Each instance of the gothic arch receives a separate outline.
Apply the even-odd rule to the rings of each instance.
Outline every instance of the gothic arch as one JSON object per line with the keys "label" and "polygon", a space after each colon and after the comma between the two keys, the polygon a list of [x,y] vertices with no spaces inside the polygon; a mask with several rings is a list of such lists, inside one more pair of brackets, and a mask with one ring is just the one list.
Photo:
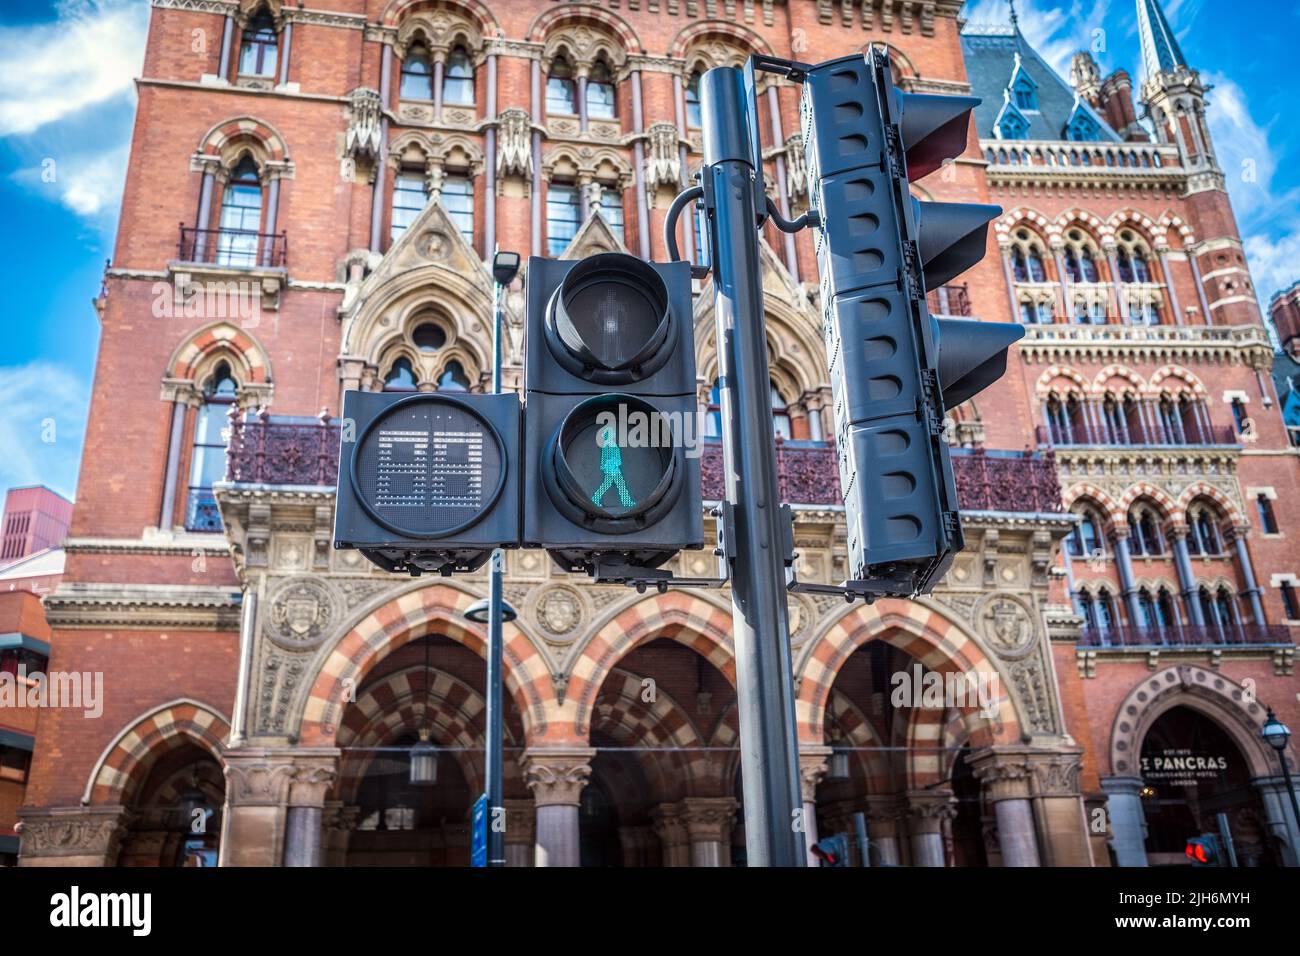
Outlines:
{"label": "gothic arch", "polygon": [[1186,706],[1211,719],[1232,738],[1256,778],[1275,774],[1276,756],[1260,738],[1260,731],[1266,718],[1265,708],[1230,679],[1214,671],[1188,664],[1178,664],[1164,669],[1143,679],[1129,694],[1119,708],[1111,732],[1109,748],[1110,773],[1119,776],[1140,776],[1138,760],[1142,741],[1156,719],[1174,706]]}
{"label": "gothic arch", "polygon": [[83,805],[125,804],[130,798],[130,792],[140,785],[157,754],[191,742],[206,750],[220,765],[225,742],[230,732],[229,719],[211,706],[189,698],[179,698],[146,711],[126,725],[100,755],[91,772],[81,799]]}
{"label": "gothic arch", "polygon": [[1168,522],[1172,521],[1177,522],[1181,517],[1181,512],[1170,495],[1162,489],[1152,483],[1140,482],[1129,487],[1117,503],[1126,517],[1131,506],[1139,499],[1146,498],[1154,503],[1162,521]]}
{"label": "gothic arch", "polygon": [[204,384],[221,362],[226,362],[238,384],[236,399],[241,408],[269,405],[274,394],[269,355],[250,333],[228,322],[215,322],[192,333],[175,349],[166,364],[162,381],[164,399],[172,399],[197,404],[201,403]]}
{"label": "gothic arch", "polygon": [[1066,380],[1073,384],[1082,396],[1090,393],[1089,385],[1082,375],[1074,369],[1057,365],[1051,365],[1039,377],[1035,386],[1036,396],[1041,400],[1045,400],[1054,393],[1063,396],[1069,394],[1069,390],[1062,392],[1054,387],[1058,379]]}
{"label": "gothic arch", "polygon": [[[668,50],[668,56],[679,59],[688,59],[688,54],[705,45],[709,39],[719,40],[727,46],[738,48],[747,56],[751,53],[775,55],[771,47],[765,39],[753,30],[732,21],[717,19],[708,19],[693,23],[680,30],[673,39]],[[701,53],[711,66],[729,66],[740,65],[729,59],[723,59],[716,62]]]}
{"label": "gothic arch", "polygon": [[[1175,379],[1195,396],[1204,400],[1209,396],[1209,392],[1197,376],[1189,370],[1181,366],[1165,365],[1158,369],[1152,374],[1150,382],[1150,391],[1157,393],[1162,390],[1162,383],[1167,379]],[[1184,389],[1173,389],[1174,393]]]}
{"label": "gothic arch", "polygon": [[671,638],[697,652],[734,684],[735,674],[731,612],[700,597],[681,591],[671,591],[643,599],[619,611],[588,638],[570,667],[565,699],[575,705],[571,731],[576,739],[585,741],[589,735],[593,705],[601,686],[618,662],[637,646],[657,638]]}
{"label": "gothic arch", "polygon": [[900,649],[926,668],[939,673],[969,672],[998,678],[997,716],[991,719],[972,709],[967,716],[973,740],[982,746],[1001,741],[1019,741],[1021,723],[999,672],[963,626],[924,603],[886,598],[869,607],[849,607],[810,643],[796,667],[799,687],[796,700],[796,722],[800,741],[821,745],[825,738],[825,709],[835,678],[851,654],[870,640],[880,639]]}
{"label": "gothic arch", "polygon": [[846,695],[833,689],[827,704],[832,718],[843,733],[845,741],[853,748],[850,761],[861,768],[866,784],[865,792],[870,795],[888,794],[894,790],[888,753],[870,721],[857,705]]}
{"label": "gothic arch", "polygon": [[1126,512],[1120,508],[1111,496],[1101,488],[1090,483],[1084,482],[1072,486],[1061,495],[1064,508],[1069,511],[1076,502],[1085,499],[1090,501],[1099,508],[1112,525],[1121,523],[1125,520]]}
{"label": "gothic arch", "polygon": [[[434,633],[445,636],[481,656],[486,656],[486,638],[482,628],[465,621],[464,612],[478,597],[450,584],[417,585],[360,615],[338,640],[326,645],[313,661],[304,683],[305,695],[297,698],[302,719],[297,733],[302,746],[335,746],[348,689],[359,687],[366,673],[396,649],[416,639]],[[547,665],[526,633],[513,622],[506,625],[504,639],[504,682],[519,709],[528,737],[546,730],[545,701],[554,696]]]}
{"label": "gothic arch", "polygon": [[385,27],[391,28],[399,26],[405,18],[422,11],[431,11],[442,8],[465,14],[473,21],[483,38],[503,36],[503,31],[488,5],[480,0],[390,0],[379,17],[379,22]]}
{"label": "gothic arch", "polygon": [[1110,365],[1098,372],[1091,385],[1091,389],[1094,393],[1101,394],[1109,390],[1118,395],[1126,394],[1125,388],[1118,389],[1111,387],[1110,383],[1117,379],[1127,385],[1128,389],[1139,395],[1145,395],[1148,390],[1147,385],[1137,373],[1127,366],[1115,365]]}
{"label": "gothic arch", "polygon": [[[634,28],[621,16],[594,4],[567,3],[546,10],[534,19],[526,34],[527,40],[546,44],[548,53],[543,55],[545,60],[549,64],[549,57],[554,55],[550,42],[553,34],[571,21],[585,21],[602,27],[622,44],[622,50],[616,44],[608,44],[607,51],[617,56],[617,66],[625,62],[627,54],[640,54],[645,50]],[[593,46],[591,58],[585,62],[593,60],[598,49],[607,48]]]}
{"label": "gothic arch", "polygon": [[246,115],[224,120],[210,128],[199,142],[195,157],[201,160],[216,161],[223,170],[231,170],[245,153],[251,154],[264,178],[274,170],[289,170],[292,165],[284,138],[269,122]]}
{"label": "gothic arch", "polygon": [[1185,515],[1188,508],[1197,498],[1206,498],[1214,502],[1224,513],[1229,523],[1235,526],[1243,526],[1248,523],[1237,504],[1222,490],[1204,481],[1195,481],[1182,491],[1175,505],[1179,516]]}
{"label": "gothic arch", "polygon": [[469,7],[450,2],[439,4],[424,4],[422,9],[405,11],[401,18],[393,44],[394,52],[399,59],[404,59],[408,48],[418,40],[423,42],[430,51],[448,51],[459,45],[464,45],[476,65],[482,62],[485,32],[483,22]]}
{"label": "gothic arch", "polygon": [[1140,211],[1130,208],[1115,210],[1105,221],[1112,235],[1117,235],[1120,229],[1126,227],[1138,233],[1141,238],[1152,247],[1157,249],[1167,246],[1167,242],[1158,223]]}

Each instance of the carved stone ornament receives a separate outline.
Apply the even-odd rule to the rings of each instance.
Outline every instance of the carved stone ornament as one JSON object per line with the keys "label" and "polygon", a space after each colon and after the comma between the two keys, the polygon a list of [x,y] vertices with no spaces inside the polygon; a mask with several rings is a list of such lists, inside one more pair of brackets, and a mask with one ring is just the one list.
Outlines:
{"label": "carved stone ornament", "polygon": [[527,179],[532,177],[531,124],[529,114],[521,109],[510,109],[501,113],[498,119],[498,126],[496,168],[498,177],[518,176]]}
{"label": "carved stone ornament", "polygon": [[679,188],[682,174],[677,126],[670,123],[654,123],[648,129],[649,146],[645,161],[645,177],[648,190],[652,192],[663,186],[670,186],[675,189]]}
{"label": "carved stone ornament", "polygon": [[786,144],[787,185],[792,199],[806,196],[808,192],[808,178],[805,152],[801,133],[796,133],[788,138]]}
{"label": "carved stone ornament", "polygon": [[552,805],[579,805],[581,793],[593,771],[589,762],[595,751],[549,753],[541,751],[526,755],[526,784],[533,794],[535,803],[538,807]]}
{"label": "carved stone ornament", "polygon": [[579,628],[584,619],[582,602],[577,592],[567,586],[557,586],[548,589],[541,595],[536,606],[536,614],[538,622],[550,638],[564,638],[566,642],[572,639],[573,632]]}
{"label": "carved stone ornament", "polygon": [[68,857],[101,856],[111,865],[126,829],[129,814],[121,806],[111,807],[57,808],[24,811],[16,827],[21,839],[21,851],[24,857]]}
{"label": "carved stone ornament", "polygon": [[366,88],[357,88],[351,95],[349,106],[349,124],[346,131],[344,148],[346,155],[356,160],[374,160],[380,155],[381,139],[382,103],[379,92]]}
{"label": "carved stone ornament", "polygon": [[1011,658],[1023,657],[1031,651],[1034,645],[1035,629],[1029,612],[1020,602],[1004,595],[993,595],[984,601],[979,617],[985,639],[993,650],[1001,656]]}
{"label": "carved stone ornament", "polygon": [[275,643],[293,649],[306,649],[319,644],[326,636],[338,615],[333,595],[323,583],[313,578],[304,577],[292,579],[279,590],[271,600],[267,632]]}

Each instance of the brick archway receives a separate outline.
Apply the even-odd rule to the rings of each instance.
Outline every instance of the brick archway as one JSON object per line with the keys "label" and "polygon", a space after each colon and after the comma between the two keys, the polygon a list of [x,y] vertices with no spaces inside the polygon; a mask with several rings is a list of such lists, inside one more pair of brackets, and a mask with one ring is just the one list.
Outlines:
{"label": "brick archway", "polygon": [[1002,742],[1019,742],[1021,734],[1019,717],[998,671],[968,633],[956,623],[923,603],[887,598],[871,606],[848,610],[817,639],[798,673],[799,687],[796,699],[796,721],[800,744],[823,745],[826,731],[826,706],[836,677],[849,657],[869,640],[881,639],[901,650],[928,669],[941,674],[956,672],[997,676],[997,716],[991,719],[983,717],[976,708],[963,709],[973,745],[984,746]]}
{"label": "brick archway", "polygon": [[208,705],[188,698],[180,698],[146,712],[124,727],[102,754],[92,770],[82,797],[82,804],[95,805],[123,804],[129,800],[132,791],[142,783],[149,769],[161,754],[189,743],[205,750],[220,764],[225,743],[230,733],[229,719]]}
{"label": "brick archway", "polygon": [[[366,673],[397,648],[417,638],[436,633],[457,642],[482,657],[486,657],[486,636],[483,628],[465,622],[464,611],[477,600],[476,596],[444,584],[410,590],[368,613],[342,637],[325,657],[310,681],[298,738],[302,746],[335,746],[343,708],[350,691],[359,687]],[[546,733],[545,700],[554,696],[548,666],[528,637],[513,622],[505,627],[503,673],[506,690],[514,696],[528,737]]]}

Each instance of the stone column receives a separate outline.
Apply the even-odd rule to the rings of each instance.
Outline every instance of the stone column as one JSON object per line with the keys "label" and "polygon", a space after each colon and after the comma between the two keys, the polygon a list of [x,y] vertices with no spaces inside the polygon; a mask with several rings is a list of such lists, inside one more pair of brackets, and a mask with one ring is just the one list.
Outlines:
{"label": "stone column", "polygon": [[572,748],[560,749],[539,748],[526,751],[523,758],[523,767],[528,787],[533,793],[536,810],[535,865],[539,867],[576,867],[580,865],[579,805],[581,793],[591,774],[590,762],[596,751],[590,748]]}
{"label": "stone column", "polygon": [[223,80],[229,80],[230,57],[234,27],[234,17],[228,13],[224,16],[221,49],[220,54],[218,76]]}
{"label": "stone column", "polygon": [[[370,252],[382,252],[382,224],[386,193],[387,149],[388,145],[388,120],[386,115],[381,115],[380,126],[380,146],[375,158],[370,231]],[[383,110],[386,111],[390,106],[392,46],[390,42],[385,41],[382,48],[380,93]]]}
{"label": "stone column", "polygon": [[638,248],[641,259],[651,259],[651,221],[649,211],[649,199],[646,188],[644,163],[645,145],[642,135],[645,129],[644,125],[643,96],[640,70],[632,70],[629,74],[628,81],[631,85],[633,114],[634,154],[634,178],[638,219]]}
{"label": "stone column", "polygon": [[1139,626],[1142,619],[1139,597],[1133,573],[1131,556],[1128,543],[1128,528],[1118,527],[1113,532],[1113,547],[1115,552],[1117,568],[1128,613],[1129,624],[1134,627]]}
{"label": "stone column", "polygon": [[912,865],[923,867],[944,867],[946,863],[943,824],[956,816],[953,794],[949,791],[936,790],[910,791],[906,794]]}
{"label": "stone column", "polygon": [[1010,321],[1021,322],[1019,303],[1016,291],[1016,282],[1011,262],[1011,250],[1009,246],[1001,246],[1000,251],[1000,257],[1007,291],[1010,310]]}
{"label": "stone column", "polygon": [[892,796],[868,796],[865,810],[868,826],[870,866],[897,866],[901,864],[899,843],[900,829],[900,808],[896,799]]}
{"label": "stone column", "polygon": [[279,64],[277,84],[282,86],[287,83],[293,28],[293,21],[289,21],[283,26],[281,48],[279,54]]}
{"label": "stone column", "polygon": [[1100,781],[1103,790],[1107,795],[1108,814],[1111,834],[1110,844],[1115,854],[1116,865],[1122,867],[1147,867],[1148,863],[1145,849],[1146,827],[1140,794],[1144,782],[1138,777],[1102,777]]}
{"label": "stone column", "polygon": [[1030,751],[1025,754],[1025,760],[1031,772],[1032,817],[1037,835],[1040,864],[1044,866],[1090,867],[1095,865],[1084,800],[1078,784],[1082,766],[1082,749],[1075,747],[1059,747],[1051,751]]}
{"label": "stone column", "polygon": [[486,114],[493,121],[485,128],[484,210],[484,240],[481,252],[483,260],[491,262],[496,250],[496,210],[497,188],[496,182],[497,150],[496,144],[498,116],[497,105],[497,54],[488,54],[486,66],[487,79]]}
{"label": "stone column", "polygon": [[284,863],[285,867],[318,867],[323,866],[322,829],[325,798],[337,777],[339,750],[326,751],[296,757],[294,774],[290,781],[286,813],[286,830]]}
{"label": "stone column", "polygon": [[1169,264],[1167,247],[1157,251],[1162,273],[1165,283],[1173,316],[1173,324],[1182,326],[1185,322],[1185,318],[1181,312],[1176,290]]}
{"label": "stone column", "polygon": [[1180,592],[1183,598],[1191,624],[1202,628],[1205,624],[1203,611],[1198,596],[1196,584],[1186,540],[1190,530],[1186,525],[1175,525],[1169,529],[1173,547],[1176,571],[1179,581]]}
{"label": "stone column", "polygon": [[[790,220],[789,192],[786,177],[786,166],[785,153],[780,149],[785,140],[782,127],[778,89],[775,84],[768,87],[767,94],[773,147],[778,150],[775,155],[775,169],[779,208],[783,217]],[[782,232],[786,266],[795,283],[799,282],[799,268],[796,252],[794,234]]]}
{"label": "stone column", "polygon": [[104,867],[115,865],[121,845],[133,815],[126,807],[119,805],[44,808],[24,807],[19,809],[16,830],[20,838],[19,866]]}
{"label": "stone column", "polygon": [[533,867],[536,834],[536,815],[534,801],[525,799],[504,799],[506,813],[505,854],[507,867]]}
{"label": "stone column", "polygon": [[812,853],[811,848],[819,839],[816,817],[816,789],[828,770],[827,758],[832,754],[830,746],[801,746],[799,754],[801,791],[804,827],[807,847],[807,866],[816,867],[820,865],[818,858]]}
{"label": "stone column", "polygon": [[650,815],[654,832],[659,838],[662,848],[662,865],[666,867],[688,867],[692,865],[690,840],[684,814],[684,804],[679,802],[661,804],[651,809]]}
{"label": "stone column", "polygon": [[295,773],[292,759],[286,752],[261,748],[237,748],[224,752],[226,788],[218,866],[279,866],[283,863],[286,807],[290,784]]}
{"label": "stone column", "polygon": [[685,823],[689,845],[689,858],[691,867],[730,867],[730,836],[736,813],[737,801],[730,797],[709,798],[697,797],[683,800],[682,818]]}
{"label": "stone column", "polygon": [[577,72],[577,84],[578,112],[580,132],[584,134],[588,131],[589,120],[587,103],[588,67],[580,66]]}
{"label": "stone column", "polygon": [[[432,84],[433,114],[435,122],[441,122],[443,103],[443,91],[446,55],[446,51],[441,49],[433,52],[433,69]],[[489,110],[488,115],[493,116],[493,112]]]}
{"label": "stone column", "polygon": [[1245,587],[1241,593],[1248,597],[1254,623],[1261,626],[1266,623],[1261,598],[1261,591],[1254,576],[1253,566],[1246,540],[1250,529],[1245,526],[1232,526],[1228,535],[1234,546]]}
{"label": "stone column", "polygon": [[975,775],[982,783],[987,801],[993,804],[997,827],[998,843],[1004,867],[1037,867],[1041,865],[1038,849],[1031,797],[1031,773],[1028,763],[1022,758],[987,751],[973,758],[972,764]]}
{"label": "stone column", "polygon": [[1196,253],[1189,249],[1187,253],[1188,259],[1193,275],[1199,303],[1203,312],[1203,323],[1208,326],[1214,325],[1213,319],[1205,292],[1204,285],[1198,263]]}
{"label": "stone column", "polygon": [[[1300,825],[1295,818],[1285,780],[1281,775],[1275,777],[1257,778],[1250,782],[1258,791],[1265,808],[1267,830],[1283,844],[1283,864],[1289,867],[1300,867]],[[1293,769],[1292,774],[1294,782],[1295,773]]]}
{"label": "stone column", "polygon": [[[534,129],[531,134],[531,144],[532,162],[530,192],[530,236],[531,254],[538,256],[544,255],[542,243],[541,150],[540,130]],[[542,114],[541,75],[540,60],[534,59],[531,61],[530,84],[530,116],[540,118]]]}

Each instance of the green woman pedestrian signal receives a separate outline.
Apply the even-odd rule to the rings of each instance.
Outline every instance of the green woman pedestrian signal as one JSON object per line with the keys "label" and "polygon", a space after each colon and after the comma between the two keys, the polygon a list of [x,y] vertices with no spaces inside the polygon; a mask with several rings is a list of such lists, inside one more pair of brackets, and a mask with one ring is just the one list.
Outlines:
{"label": "green woman pedestrian signal", "polygon": [[601,447],[601,471],[604,477],[599,487],[592,495],[592,502],[599,507],[604,507],[603,501],[611,488],[616,488],[621,507],[631,509],[636,503],[629,490],[623,472],[622,448],[617,444],[615,429],[612,425],[605,425],[598,434],[598,442]]}

